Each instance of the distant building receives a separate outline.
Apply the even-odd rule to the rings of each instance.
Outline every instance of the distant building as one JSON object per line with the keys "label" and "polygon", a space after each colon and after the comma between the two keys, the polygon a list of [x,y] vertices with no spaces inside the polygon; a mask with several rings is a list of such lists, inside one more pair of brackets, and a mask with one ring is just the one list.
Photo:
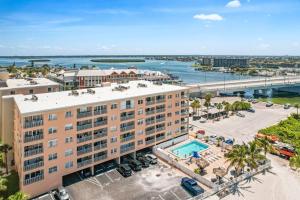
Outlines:
{"label": "distant building", "polygon": [[223,67],[227,68],[232,67],[248,67],[249,65],[249,59],[239,58],[214,58],[213,61],[213,67]]}
{"label": "distant building", "polygon": [[212,59],[210,58],[202,58],[201,63],[202,66],[211,66],[212,62]]}

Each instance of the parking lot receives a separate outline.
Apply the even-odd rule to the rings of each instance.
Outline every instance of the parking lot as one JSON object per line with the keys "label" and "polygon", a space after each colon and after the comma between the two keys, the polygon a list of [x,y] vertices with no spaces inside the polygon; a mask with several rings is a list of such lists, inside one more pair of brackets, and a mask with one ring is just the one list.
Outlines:
{"label": "parking lot", "polygon": [[[148,168],[143,168],[142,171],[134,172],[132,176],[125,178],[115,169],[97,175],[83,180],[79,173],[72,175],[74,177],[68,177],[70,184],[66,183],[65,187],[70,196],[71,200],[81,200],[85,199],[92,200],[121,200],[119,199],[134,200],[146,199],[153,200],[183,200],[188,199],[192,196],[180,186],[180,182],[183,175],[176,172],[165,164],[159,162],[158,164],[152,165]],[[80,181],[73,181],[76,179],[80,179]]]}

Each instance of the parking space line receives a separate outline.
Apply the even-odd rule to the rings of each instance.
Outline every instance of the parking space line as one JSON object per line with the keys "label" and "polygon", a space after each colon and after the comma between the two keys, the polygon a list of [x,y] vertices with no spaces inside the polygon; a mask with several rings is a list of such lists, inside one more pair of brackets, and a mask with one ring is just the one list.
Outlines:
{"label": "parking space line", "polygon": [[106,177],[113,183],[114,182],[112,178],[106,173],[105,172]]}
{"label": "parking space line", "polygon": [[49,194],[51,199],[54,200],[55,200],[51,192],[50,194]]}
{"label": "parking space line", "polygon": [[157,195],[159,196],[161,200],[165,200],[161,195]]}
{"label": "parking space line", "polygon": [[177,195],[171,190],[170,189],[171,194],[173,194],[176,198],[178,200],[182,200],[177,196],[179,195]]}

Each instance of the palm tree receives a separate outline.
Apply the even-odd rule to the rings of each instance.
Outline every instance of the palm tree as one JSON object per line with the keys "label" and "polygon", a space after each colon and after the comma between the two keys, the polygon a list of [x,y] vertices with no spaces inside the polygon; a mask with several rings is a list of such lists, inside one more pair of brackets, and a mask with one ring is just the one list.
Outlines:
{"label": "palm tree", "polygon": [[231,109],[231,104],[227,102],[225,105],[224,109],[226,112],[226,116],[228,117],[229,112]]}
{"label": "palm tree", "polygon": [[265,159],[265,156],[261,154],[262,149],[258,147],[258,142],[254,140],[254,141],[249,142],[247,148],[247,158],[248,156],[247,162],[248,166],[253,170],[253,169],[257,169],[258,165],[258,161]]}
{"label": "palm tree", "polygon": [[296,154],[296,155],[290,158],[289,163],[290,167],[292,167],[296,169],[300,169],[300,155],[298,154]]}
{"label": "palm tree", "polygon": [[1,194],[7,190],[7,179],[6,179],[2,177],[0,177],[0,196],[3,196]]}
{"label": "palm tree", "polygon": [[294,106],[297,110],[297,118],[299,116],[299,112],[298,111],[300,107],[300,104],[298,103],[297,102]]}
{"label": "palm tree", "polygon": [[225,162],[229,162],[230,163],[227,169],[228,170],[231,168],[229,167],[234,167],[236,172],[236,175],[239,175],[244,169],[244,168],[248,163],[247,153],[248,153],[247,147],[244,143],[243,145],[235,145],[232,150],[225,154],[226,160]]}
{"label": "palm tree", "polygon": [[193,113],[197,113],[198,116],[199,107],[200,108],[201,107],[200,103],[198,99],[194,100],[191,104],[192,110],[193,108]]}
{"label": "palm tree", "polygon": [[3,153],[4,153],[5,157],[5,162],[6,174],[8,174],[8,155],[7,157],[8,152],[13,148],[7,144],[1,144],[0,147],[0,152]]}
{"label": "palm tree", "polygon": [[223,107],[222,103],[218,103],[217,106],[216,106],[219,112],[218,111],[218,116],[220,119],[220,113],[223,108]]}
{"label": "palm tree", "polygon": [[267,138],[268,137],[264,137],[262,138],[256,139],[256,140],[258,147],[262,148],[264,153],[264,155],[265,157],[268,152],[271,152],[272,148],[272,146]]}
{"label": "palm tree", "polygon": [[204,106],[207,108],[207,118],[208,120],[209,109],[211,102],[212,95],[209,93],[207,94],[206,94],[204,98],[205,100]]}
{"label": "palm tree", "polygon": [[25,200],[29,199],[28,195],[24,194],[26,193],[20,192],[18,192],[13,195],[9,196],[8,200]]}

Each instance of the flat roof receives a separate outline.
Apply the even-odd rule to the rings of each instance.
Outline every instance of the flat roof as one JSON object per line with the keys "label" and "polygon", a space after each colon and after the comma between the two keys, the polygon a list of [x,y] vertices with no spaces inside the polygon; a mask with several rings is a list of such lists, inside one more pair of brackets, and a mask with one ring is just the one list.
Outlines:
{"label": "flat roof", "polygon": [[137,73],[137,70],[135,69],[82,69],[84,70],[79,70],[76,76],[106,76],[110,75],[114,73],[120,74],[125,72],[125,73],[129,74],[130,72]]}
{"label": "flat roof", "polygon": [[6,87],[1,87],[0,89],[11,89],[18,88],[35,87],[46,86],[55,85],[59,85],[59,84],[46,78],[33,78],[29,79],[7,79],[6,82]]}
{"label": "flat roof", "polygon": [[[72,107],[81,106],[89,104],[94,104],[102,102],[114,101],[122,99],[128,99],[140,96],[144,96],[164,93],[183,90],[188,88],[185,87],[167,84],[158,85],[148,81],[141,80],[139,81],[131,81],[127,83],[123,84],[112,83],[110,86],[100,87],[91,89],[95,92],[94,94],[88,93],[88,89],[75,90],[80,94],[78,96],[72,95],[72,91],[66,91],[49,93],[35,94],[37,101],[30,100],[32,97],[32,95],[14,95],[15,102],[18,107],[21,114],[27,114],[50,110],[54,110],[68,107]],[[115,89],[120,86],[127,87],[129,88],[121,91]],[[142,87],[142,84],[146,85],[146,87]]]}

